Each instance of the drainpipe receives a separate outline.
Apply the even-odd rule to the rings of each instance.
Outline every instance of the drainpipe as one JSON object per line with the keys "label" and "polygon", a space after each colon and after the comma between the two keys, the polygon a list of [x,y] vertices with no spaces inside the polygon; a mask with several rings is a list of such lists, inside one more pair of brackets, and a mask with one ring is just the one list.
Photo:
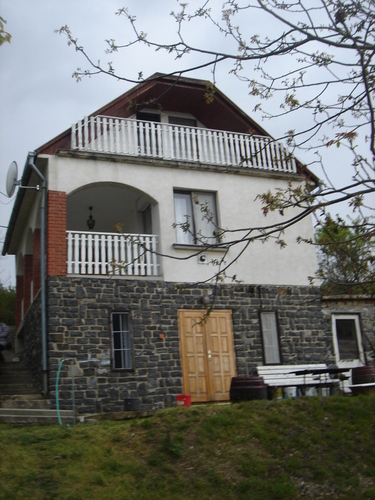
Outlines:
{"label": "drainpipe", "polygon": [[41,319],[42,341],[42,365],[43,387],[43,393],[46,397],[48,394],[47,362],[47,339],[46,316],[47,318],[46,309],[46,270],[45,247],[45,215],[46,193],[47,181],[35,165],[34,160],[36,156],[36,152],[30,152],[28,156],[29,158],[29,165],[41,180],[41,206],[40,210],[41,226],[40,246],[41,256]]}

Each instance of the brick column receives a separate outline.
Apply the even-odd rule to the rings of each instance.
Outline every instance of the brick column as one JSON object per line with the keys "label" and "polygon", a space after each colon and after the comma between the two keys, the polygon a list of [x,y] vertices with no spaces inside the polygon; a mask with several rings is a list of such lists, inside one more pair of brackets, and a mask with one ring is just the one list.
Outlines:
{"label": "brick column", "polygon": [[41,286],[41,269],[40,267],[41,263],[40,240],[40,229],[35,229],[33,236],[33,286],[34,298],[39,290]]}
{"label": "brick column", "polygon": [[47,224],[47,276],[66,276],[67,268],[66,229],[66,193],[64,192],[49,191],[47,205],[48,209]]}
{"label": "brick column", "polygon": [[24,309],[24,315],[30,306],[32,301],[31,292],[31,284],[33,277],[33,255],[24,255],[24,264],[23,287]]}
{"label": "brick column", "polygon": [[16,331],[19,326],[22,320],[22,305],[24,289],[23,286],[23,276],[21,275],[17,275],[16,278],[16,304],[15,319],[15,323]]}

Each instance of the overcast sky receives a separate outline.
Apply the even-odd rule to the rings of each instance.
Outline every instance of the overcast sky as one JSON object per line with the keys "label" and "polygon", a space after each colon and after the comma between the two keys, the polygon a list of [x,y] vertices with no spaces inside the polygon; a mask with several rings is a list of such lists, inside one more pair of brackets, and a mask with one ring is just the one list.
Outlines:
{"label": "overcast sky", "polygon": [[[20,178],[28,154],[68,128],[74,123],[119,96],[134,85],[104,76],[83,79],[79,84],[71,76],[78,67],[87,68],[85,61],[72,47],[68,47],[66,38],[54,31],[67,24],[74,35],[95,60],[114,61],[118,71],[136,78],[141,69],[146,77],[156,72],[169,72],[182,66],[164,52],[157,52],[138,46],[122,55],[106,56],[104,52],[106,47],[105,40],[111,38],[126,42],[134,38],[129,23],[122,17],[116,15],[117,10],[125,6],[136,16],[141,29],[161,41],[167,41],[174,37],[176,23],[170,15],[172,10],[179,10],[178,2],[174,0],[65,0],[0,0],[0,14],[7,22],[6,28],[12,35],[11,44],[3,44],[0,48],[0,175],[0,226],[7,226],[15,196],[10,200],[5,196],[6,174],[11,161],[17,161]],[[246,89],[233,78],[223,78],[217,83],[220,89],[240,106],[239,89],[244,89],[242,97],[246,97]],[[14,258],[0,256],[0,282],[14,284]],[[219,47],[205,22],[201,30],[197,24],[190,35],[194,43],[211,43],[213,47]],[[191,75],[198,78],[210,79],[210,70],[202,70]],[[6,229],[0,227],[1,246],[4,240]],[[226,76],[228,70],[223,68],[219,73]],[[190,61],[200,62],[197,57]],[[247,113],[252,109],[248,106]]]}
{"label": "overcast sky", "polygon": [[[78,83],[72,78],[73,71],[79,66],[85,67],[85,61],[66,42],[66,38],[53,32],[64,25],[68,25],[94,58],[104,60],[105,39],[116,37],[128,41],[133,37],[126,20],[114,14],[126,3],[130,11],[138,15],[144,31],[157,25],[162,33],[173,31],[174,24],[169,14],[177,5],[176,0],[165,0],[157,3],[163,5],[162,9],[150,9],[156,4],[154,0],[0,0],[0,14],[7,22],[6,27],[12,35],[11,44],[3,44],[0,48],[0,186],[0,226],[7,226],[14,200],[10,200],[4,195],[7,170],[12,161],[16,161],[21,176],[28,152],[32,151],[68,128],[75,122],[122,94],[133,86],[107,77],[90,78]],[[136,78],[138,69],[144,69],[146,76],[158,71],[168,71],[174,63],[162,53],[158,59],[148,52],[147,60],[143,60],[144,52],[134,50],[131,56],[117,58],[120,66],[133,69],[132,74]],[[2,283],[14,282],[14,257],[0,257],[0,279]],[[0,227],[1,246],[5,236],[5,229]],[[138,65],[142,61],[142,68]]]}
{"label": "overcast sky", "polygon": [[[113,60],[118,72],[136,78],[141,69],[146,77],[156,72],[168,72],[182,68],[182,61],[175,61],[165,53],[137,46],[123,54],[107,56],[103,53],[106,47],[105,39],[113,38],[126,43],[133,38],[131,28],[124,18],[114,15],[124,5],[136,16],[140,28],[159,41],[169,41],[174,38],[176,23],[170,15],[170,11],[179,9],[177,0],[0,0],[0,16],[7,20],[7,28],[12,35],[11,44],[3,44],[0,48],[0,175],[0,226],[7,226],[14,200],[10,200],[4,195],[7,170],[12,161],[17,161],[20,178],[28,154],[68,128],[74,123],[128,90],[132,85],[103,75],[84,79],[78,84],[71,76],[77,67],[87,68],[81,55],[68,46],[65,37],[53,32],[66,24],[95,60]],[[218,70],[217,86],[232,100],[257,121],[262,119],[252,113],[255,102],[249,98],[246,86],[227,73],[230,69],[227,64]],[[190,41],[196,45],[206,44],[217,50],[226,43],[211,30],[206,22],[202,21],[186,32]],[[14,257],[0,257],[0,282],[14,285]],[[278,130],[272,122],[260,124],[275,137],[289,129]],[[252,17],[246,25],[250,32],[258,33],[261,23]],[[210,79],[210,70],[206,69],[189,75],[203,79]],[[333,165],[337,173],[340,169],[340,156],[336,156]],[[1,246],[4,239],[6,230],[0,227]],[[190,65],[201,61],[199,57],[187,61]],[[200,4],[199,0],[191,0],[191,5]],[[216,4],[219,9],[223,1],[217,0]],[[271,32],[273,27],[263,23]]]}

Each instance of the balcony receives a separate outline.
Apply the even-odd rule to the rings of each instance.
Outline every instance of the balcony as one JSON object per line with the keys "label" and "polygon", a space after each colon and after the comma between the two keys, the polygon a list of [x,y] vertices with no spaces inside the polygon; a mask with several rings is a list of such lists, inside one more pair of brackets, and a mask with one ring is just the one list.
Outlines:
{"label": "balcony", "polygon": [[292,173],[297,173],[296,161],[281,144],[268,137],[216,130],[129,119],[101,116],[93,116],[80,121],[72,126],[71,133],[71,146],[72,150],[115,154],[136,157],[194,163],[232,168],[255,169],[273,172]]}
{"label": "balcony", "polygon": [[75,274],[82,275],[104,275],[150,277],[159,275],[159,267],[156,253],[157,247],[157,236],[149,234],[135,234],[103,233],[76,231],[67,231],[67,275]]}

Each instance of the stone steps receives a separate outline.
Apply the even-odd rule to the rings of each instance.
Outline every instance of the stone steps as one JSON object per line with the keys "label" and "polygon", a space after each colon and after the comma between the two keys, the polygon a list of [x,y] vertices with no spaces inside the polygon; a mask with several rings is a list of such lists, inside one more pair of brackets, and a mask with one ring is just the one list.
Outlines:
{"label": "stone steps", "polygon": [[[40,390],[32,380],[23,362],[19,361],[8,361],[0,363],[0,422],[14,425],[37,424],[35,425],[54,424],[59,424],[58,414],[56,409],[50,409],[50,401],[41,394]],[[73,424],[75,421],[74,412],[70,410],[60,410],[60,414],[61,424]]]}
{"label": "stone steps", "polygon": [[19,361],[15,362],[1,362],[0,367],[0,395],[29,394],[38,394],[39,389],[32,379],[23,362]]}
{"label": "stone steps", "polygon": [[[0,407],[0,422],[4,423],[21,425],[26,424],[35,424],[39,425],[52,424],[60,424],[56,410],[28,408],[8,408]],[[70,424],[74,424],[75,422],[73,411],[69,410],[60,410],[60,420],[63,425]]]}
{"label": "stone steps", "polygon": [[[20,425],[23,424],[36,424],[40,425],[47,424],[59,424],[58,413],[56,409],[50,409],[50,401],[37,394],[27,394],[23,395],[0,396],[0,422]],[[74,412],[71,410],[60,410],[59,414],[62,424],[71,424],[75,423]]]}
{"label": "stone steps", "polygon": [[4,395],[0,396],[0,408],[8,408],[21,409],[25,408],[34,409],[50,409],[50,405],[48,400],[44,398],[41,394],[15,394],[13,395]]}

